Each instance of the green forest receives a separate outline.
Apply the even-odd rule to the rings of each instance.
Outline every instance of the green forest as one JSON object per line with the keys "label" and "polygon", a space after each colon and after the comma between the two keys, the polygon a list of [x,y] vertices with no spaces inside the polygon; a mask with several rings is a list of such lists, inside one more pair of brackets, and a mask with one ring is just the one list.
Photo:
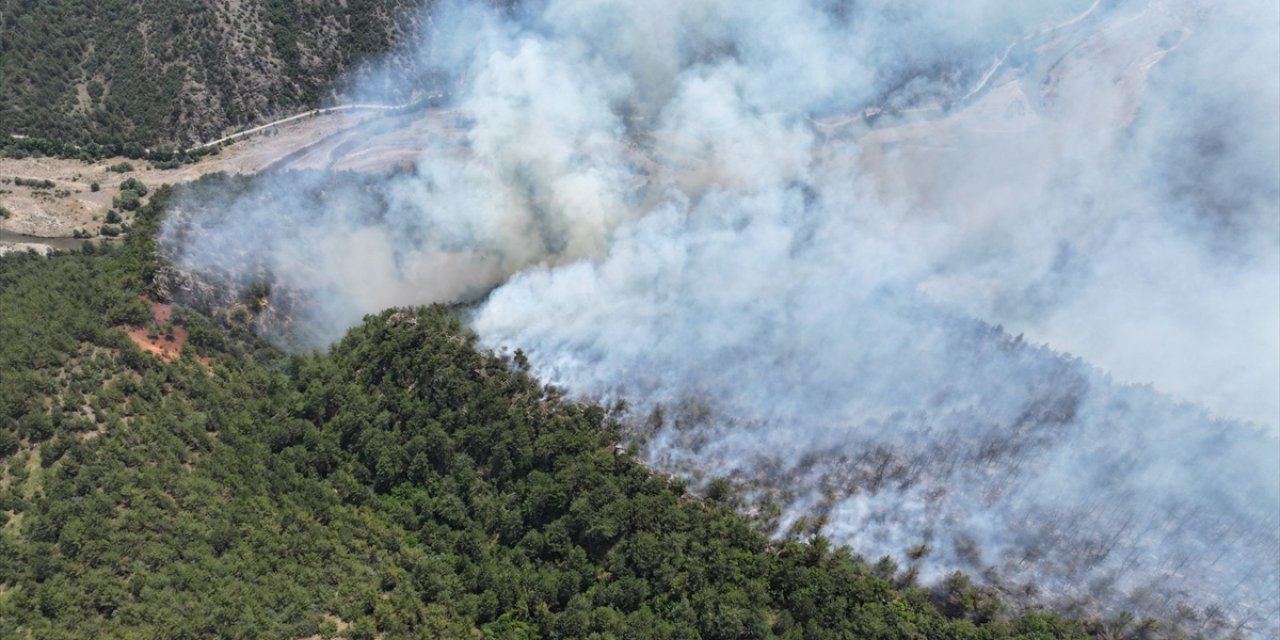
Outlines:
{"label": "green forest", "polygon": [[196,0],[0,0],[0,151],[71,155],[65,145],[94,146],[93,157],[121,154],[140,158],[148,147],[164,145],[183,147],[276,115],[295,112],[332,96],[331,86],[365,59],[388,51],[414,31],[417,3],[406,0],[274,0],[249,3]]}
{"label": "green forest", "polygon": [[[680,480],[651,472],[619,445],[619,427],[605,407],[568,401],[530,375],[527,358],[484,351],[452,310],[440,307],[393,309],[368,317],[326,353],[288,354],[263,343],[241,325],[223,326],[196,310],[175,305],[171,320],[159,327],[149,311],[151,283],[162,263],[153,246],[154,229],[172,192],[163,186],[141,210],[127,241],[47,257],[17,252],[0,260],[0,638],[626,638],[630,639],[831,638],[1084,638],[1116,633],[1116,625],[1013,610],[961,575],[928,589],[888,559],[865,559],[814,534],[774,542],[733,511],[730,491],[695,498]],[[186,334],[179,357],[165,360],[140,350],[125,329],[150,325],[151,334]],[[1130,638],[1159,632],[1149,623],[1127,627]]]}

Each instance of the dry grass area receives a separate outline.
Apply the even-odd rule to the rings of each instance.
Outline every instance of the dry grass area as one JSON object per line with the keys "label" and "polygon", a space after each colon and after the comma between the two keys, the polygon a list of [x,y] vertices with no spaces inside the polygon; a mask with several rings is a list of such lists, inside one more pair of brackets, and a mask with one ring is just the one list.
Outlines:
{"label": "dry grass area", "polygon": [[[0,205],[9,212],[5,219],[0,219],[0,229],[22,234],[45,237],[69,237],[75,229],[97,230],[111,205],[113,196],[119,194],[119,184],[127,175],[106,172],[105,166],[87,165],[81,162],[48,158],[11,159],[0,157]],[[15,178],[53,182],[53,188],[28,186],[15,184]],[[99,182],[103,189],[92,193],[91,184],[95,181]]]}
{"label": "dry grass area", "polygon": [[[166,184],[178,184],[193,181],[209,173],[253,174],[275,165],[292,164],[284,161],[304,150],[343,132],[357,130],[368,120],[378,118],[379,114],[345,113],[314,117],[285,125],[238,142],[193,164],[171,169],[154,169],[148,161],[111,158],[90,164],[75,160],[51,158],[0,158],[0,205],[9,215],[0,217],[0,230],[43,238],[67,238],[79,230],[95,236],[101,231],[114,197],[119,195],[121,181],[135,177],[151,188]],[[52,188],[15,185],[15,178],[53,182]],[[133,165],[132,171],[114,172],[108,168],[123,162]],[[121,211],[126,225],[132,214]],[[93,182],[99,183],[100,191],[92,191]],[[395,160],[403,161],[403,141],[402,152]]]}
{"label": "dry grass area", "polygon": [[[172,169],[157,169],[145,161],[110,158],[92,164],[55,158],[0,159],[0,205],[10,214],[0,218],[0,231],[42,238],[68,238],[78,230],[97,237],[123,181],[135,177],[149,187],[190,182],[210,173],[248,174],[290,168],[383,172],[411,166],[432,136],[462,136],[455,112],[445,110],[406,115],[361,112],[321,115],[284,125],[234,143],[196,163]],[[53,181],[54,187],[46,188],[15,185],[13,178]],[[108,168],[128,161],[134,169],[115,173]],[[121,211],[126,225],[132,214]],[[97,182],[101,190],[92,192],[92,183]]]}

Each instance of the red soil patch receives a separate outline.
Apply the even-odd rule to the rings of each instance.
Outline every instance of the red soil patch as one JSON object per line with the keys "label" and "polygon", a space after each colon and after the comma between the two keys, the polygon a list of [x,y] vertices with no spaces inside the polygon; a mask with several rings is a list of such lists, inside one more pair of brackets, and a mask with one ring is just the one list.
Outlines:
{"label": "red soil patch", "polygon": [[155,321],[162,324],[168,322],[172,316],[172,306],[168,304],[158,303],[154,303],[152,306],[152,316]]}
{"label": "red soil patch", "polygon": [[[179,357],[182,346],[187,339],[188,333],[186,329],[180,326],[172,326],[170,336],[160,335],[153,339],[148,335],[149,327],[132,328],[127,330],[129,337],[144,351],[152,354],[167,362],[171,362]],[[155,324],[163,326],[169,322],[172,316],[172,305],[157,302],[151,304],[151,313]],[[200,356],[200,361],[207,366],[210,359],[206,356]]]}
{"label": "red soil patch", "polygon": [[173,341],[161,336],[152,341],[148,336],[148,328],[129,329],[128,335],[142,350],[155,355],[166,361],[171,361],[178,358],[182,344],[186,337],[186,331],[180,327],[175,327],[173,331]]}

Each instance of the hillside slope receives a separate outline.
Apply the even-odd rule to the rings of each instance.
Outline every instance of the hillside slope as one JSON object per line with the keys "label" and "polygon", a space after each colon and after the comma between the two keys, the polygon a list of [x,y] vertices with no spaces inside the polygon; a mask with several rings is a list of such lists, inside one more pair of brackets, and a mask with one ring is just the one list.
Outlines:
{"label": "hillside slope", "polygon": [[77,0],[53,3],[36,0],[0,0],[0,135],[19,134],[53,139],[58,142],[149,145],[210,140],[229,128],[240,127],[315,104],[331,95],[330,84],[372,54],[385,52],[415,30],[418,3],[413,0],[329,0],[242,2],[231,0]]}
{"label": "hillside slope", "polygon": [[[477,350],[474,337],[444,308],[391,310],[368,318],[327,354],[287,357],[238,329],[224,330],[192,310],[175,307],[173,318],[149,314],[142,295],[158,266],[147,233],[168,193],[163,189],[140,216],[137,233],[120,249],[41,258],[21,253],[0,257],[0,571],[0,637],[113,637],[588,638],[1078,638],[1123,628],[1036,614],[1012,617],[988,594],[957,575],[941,592],[923,590],[889,561],[872,564],[819,538],[772,543],[724,504],[733,498],[699,499],[687,495],[682,482],[653,473],[613,446],[619,435],[602,407],[565,402],[529,375],[523,355],[502,356]],[[184,340],[178,358],[166,360],[141,352],[123,328],[132,326]]]}

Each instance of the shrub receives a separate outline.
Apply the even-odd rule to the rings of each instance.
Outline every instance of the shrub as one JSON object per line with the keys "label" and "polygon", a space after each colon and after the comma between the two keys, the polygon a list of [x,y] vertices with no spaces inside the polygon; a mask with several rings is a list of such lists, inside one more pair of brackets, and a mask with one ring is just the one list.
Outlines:
{"label": "shrub", "polygon": [[15,177],[13,180],[14,185],[25,186],[37,189],[51,189],[55,187],[55,183],[46,179],[27,179],[19,177]]}
{"label": "shrub", "polygon": [[113,198],[113,206],[128,211],[133,211],[139,209],[140,203],[139,194],[132,190],[124,190],[117,196]]}
{"label": "shrub", "polygon": [[134,177],[130,177],[121,183],[120,188],[123,191],[134,191],[140,196],[145,196],[148,192],[148,190],[144,183]]}
{"label": "shrub", "polygon": [[17,434],[7,429],[0,428],[0,458],[9,456],[17,452],[20,442]]}

